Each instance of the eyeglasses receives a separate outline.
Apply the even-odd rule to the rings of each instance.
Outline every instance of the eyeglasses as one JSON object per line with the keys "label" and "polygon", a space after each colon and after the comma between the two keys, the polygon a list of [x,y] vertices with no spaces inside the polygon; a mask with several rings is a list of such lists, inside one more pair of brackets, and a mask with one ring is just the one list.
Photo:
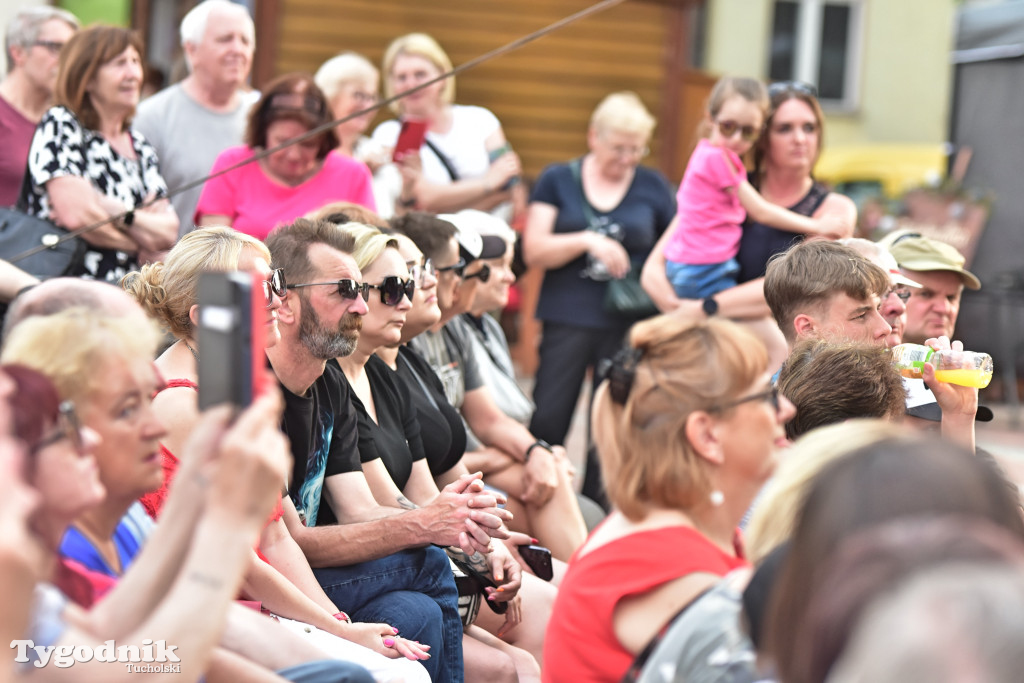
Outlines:
{"label": "eyeglasses", "polygon": [[387,306],[397,306],[405,295],[411,302],[415,291],[416,281],[411,278],[404,281],[400,278],[396,276],[386,276],[380,285],[365,284],[366,287],[379,290],[381,303]]}
{"label": "eyeglasses", "polygon": [[636,158],[641,159],[647,156],[650,152],[649,147],[645,146],[640,147],[626,146],[619,145],[617,146],[612,146],[611,150],[615,157],[619,157]]}
{"label": "eyeglasses", "polygon": [[818,98],[818,92],[815,86],[799,81],[780,81],[768,85],[768,92],[769,98],[773,100],[778,96],[790,93],[797,93],[809,96],[814,98]]}
{"label": "eyeglasses", "polygon": [[376,104],[379,100],[376,94],[367,92],[360,90],[351,90],[351,98],[358,104],[368,106]]}
{"label": "eyeglasses", "polygon": [[771,389],[728,402],[714,407],[710,410],[717,411],[722,411],[739,405],[744,403],[765,400],[770,404],[776,413],[780,413],[780,395],[778,387],[773,386]]}
{"label": "eyeglasses", "polygon": [[275,269],[272,273],[270,278],[262,283],[263,292],[268,309],[273,305],[273,296],[275,295],[282,300],[287,294],[287,285],[283,269]]}
{"label": "eyeglasses", "polygon": [[910,288],[905,285],[898,285],[891,288],[881,297],[881,301],[884,301],[894,294],[905,304],[908,301],[912,294]]}
{"label": "eyeglasses", "polygon": [[64,42],[44,40],[37,40],[32,43],[32,46],[36,46],[41,47],[47,50],[51,53],[55,55],[59,53],[65,44]]}
{"label": "eyeglasses", "polygon": [[436,267],[436,271],[438,274],[451,271],[456,277],[461,278],[463,277],[464,271],[467,264],[464,259],[460,257],[459,261],[450,266],[442,267]]}
{"label": "eyeglasses", "polygon": [[297,284],[288,284],[286,289],[295,289],[307,287],[325,285],[336,286],[339,294],[343,299],[354,300],[361,294],[364,301],[368,301],[370,285],[366,283],[360,283],[352,279],[342,279],[332,282],[320,282]]}
{"label": "eyeglasses", "polygon": [[426,259],[423,264],[408,264],[411,279],[415,281],[418,287],[422,288],[425,280],[428,275],[435,279],[437,275],[437,270],[430,259]]}
{"label": "eyeglasses", "polygon": [[742,139],[748,142],[753,142],[757,140],[761,132],[761,128],[750,125],[742,125],[735,121],[729,120],[716,120],[715,122],[719,131],[724,138],[729,139],[739,132]]}
{"label": "eyeglasses", "polygon": [[60,441],[65,438],[69,439],[74,449],[78,452],[83,452],[84,442],[81,432],[81,425],[76,412],[74,402],[65,399],[58,407],[58,428],[53,434],[41,440],[30,450],[33,454]]}
{"label": "eyeglasses", "polygon": [[464,280],[469,280],[475,278],[479,278],[484,283],[488,282],[491,272],[490,264],[482,264],[480,270],[468,275],[464,275]]}

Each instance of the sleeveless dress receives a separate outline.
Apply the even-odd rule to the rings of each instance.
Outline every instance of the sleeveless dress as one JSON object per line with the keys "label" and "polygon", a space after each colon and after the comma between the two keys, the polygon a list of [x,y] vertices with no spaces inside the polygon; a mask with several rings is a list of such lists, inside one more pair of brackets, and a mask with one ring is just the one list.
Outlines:
{"label": "sleeveless dress", "polygon": [[[803,240],[803,235],[777,229],[770,226],[752,221],[748,218],[744,225],[737,260],[741,266],[737,281],[741,283],[764,276],[768,262],[775,254],[783,252]],[[793,205],[786,208],[795,213],[809,217],[818,209],[830,192],[823,184],[815,182],[806,195]]]}

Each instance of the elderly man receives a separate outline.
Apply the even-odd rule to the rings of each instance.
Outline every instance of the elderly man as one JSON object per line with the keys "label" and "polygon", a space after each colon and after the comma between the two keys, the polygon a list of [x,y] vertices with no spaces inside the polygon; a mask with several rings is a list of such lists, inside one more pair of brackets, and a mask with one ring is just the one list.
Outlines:
{"label": "elderly man", "polygon": [[35,128],[51,104],[57,77],[58,57],[61,49],[79,27],[79,21],[67,11],[47,6],[25,8],[16,14],[7,28],[5,45],[8,71],[0,86],[0,159],[0,206],[11,206],[17,201]]}
{"label": "elderly man", "polygon": [[[134,124],[155,147],[159,155],[161,171],[171,191],[207,175],[220,152],[229,147],[241,144],[250,107],[259,95],[245,88],[252,62],[254,47],[254,25],[245,7],[225,0],[206,0],[195,7],[182,20],[180,31],[183,48],[191,74],[180,83],[172,86],[140,103]],[[194,229],[194,212],[203,186],[199,186],[172,196],[171,201],[179,218],[181,235]]]}
{"label": "elderly man", "polygon": [[964,268],[966,260],[955,247],[913,232],[901,231],[888,236],[883,242],[895,258],[903,273],[921,284],[921,290],[915,290],[907,303],[907,325],[904,342],[922,344],[926,339],[944,336],[952,338],[959,311],[961,297],[964,287],[974,290],[980,289],[981,283],[975,275]]}

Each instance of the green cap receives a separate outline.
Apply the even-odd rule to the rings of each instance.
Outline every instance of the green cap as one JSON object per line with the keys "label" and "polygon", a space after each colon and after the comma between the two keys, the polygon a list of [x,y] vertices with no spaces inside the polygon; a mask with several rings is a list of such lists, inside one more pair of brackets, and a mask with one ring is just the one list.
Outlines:
{"label": "green cap", "polygon": [[898,231],[886,236],[881,242],[895,258],[899,266],[904,269],[917,272],[938,271],[948,271],[958,273],[968,289],[977,290],[981,287],[980,281],[975,275],[964,268],[966,259],[954,246],[910,231]]}

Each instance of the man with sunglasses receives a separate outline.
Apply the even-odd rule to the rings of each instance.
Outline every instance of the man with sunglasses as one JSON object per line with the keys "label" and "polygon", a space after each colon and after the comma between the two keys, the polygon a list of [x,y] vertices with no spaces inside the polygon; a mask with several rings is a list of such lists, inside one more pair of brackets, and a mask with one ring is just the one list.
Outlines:
{"label": "man with sunglasses", "polygon": [[285,523],[309,561],[324,590],[357,620],[395,624],[402,636],[431,646],[431,658],[423,662],[434,681],[462,681],[462,627],[457,608],[457,592],[445,552],[430,544],[462,546],[467,552],[488,547],[491,538],[508,535],[501,527],[506,515],[492,495],[482,494],[477,478],[469,475],[446,487],[432,504],[407,512],[378,505],[363,475],[358,451],[356,414],[351,405],[349,385],[336,367],[326,365],[326,360],[353,352],[370,292],[351,256],[355,240],[328,222],[300,219],[274,230],[266,240],[276,265],[284,270],[289,292],[278,313],[281,341],[266,352],[284,391],[286,405],[283,427],[291,442],[295,461],[288,496],[283,502]]}
{"label": "man with sunglasses", "polygon": [[41,6],[23,9],[15,14],[6,31],[7,74],[0,84],[0,149],[5,150],[0,156],[0,206],[12,206],[17,201],[25,171],[30,146],[36,126],[52,103],[56,83],[59,55],[63,46],[80,27],[76,16],[62,9]]}

